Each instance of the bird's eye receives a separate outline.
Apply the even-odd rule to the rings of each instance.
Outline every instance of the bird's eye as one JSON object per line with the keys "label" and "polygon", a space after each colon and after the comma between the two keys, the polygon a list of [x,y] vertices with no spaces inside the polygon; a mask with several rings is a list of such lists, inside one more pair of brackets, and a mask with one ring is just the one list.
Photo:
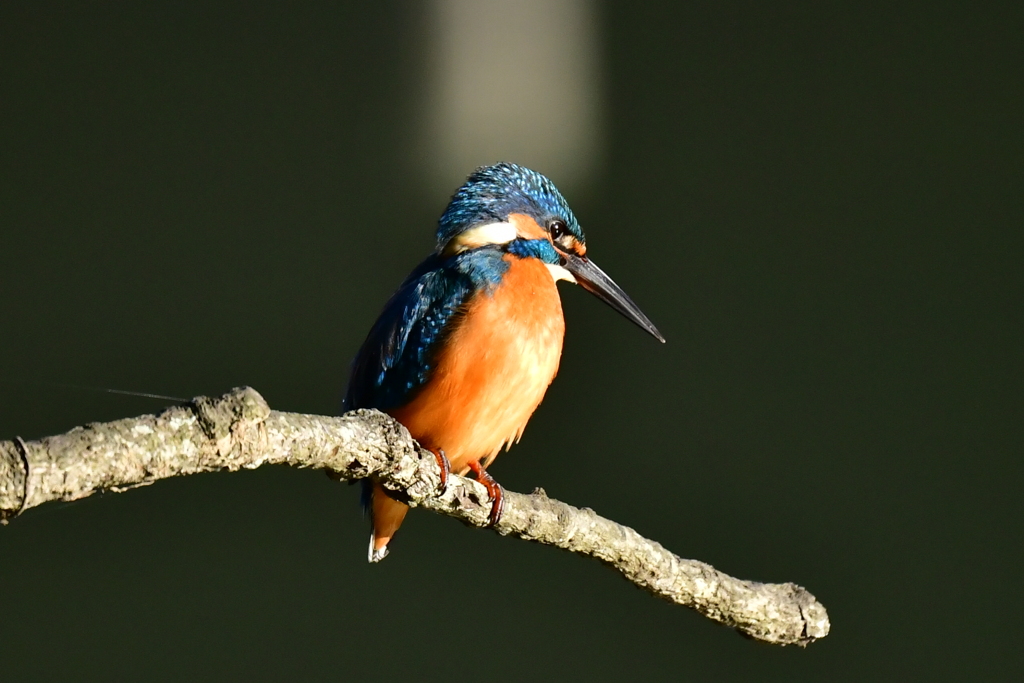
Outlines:
{"label": "bird's eye", "polygon": [[567,233],[567,225],[562,221],[557,219],[550,222],[549,227],[549,232],[552,239],[557,240]]}

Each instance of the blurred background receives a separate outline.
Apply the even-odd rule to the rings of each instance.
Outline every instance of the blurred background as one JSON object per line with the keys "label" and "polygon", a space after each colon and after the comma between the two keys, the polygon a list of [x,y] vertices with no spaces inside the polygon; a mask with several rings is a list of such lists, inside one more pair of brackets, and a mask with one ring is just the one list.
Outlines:
{"label": "blurred background", "polygon": [[172,7],[4,2],[0,15],[0,439],[45,437],[87,423],[158,411],[166,402],[74,389],[69,384],[191,397],[251,384],[278,410],[336,413],[352,356],[390,293],[433,246],[433,228],[451,193],[474,166],[503,159],[533,166],[559,184],[587,232],[590,255],[638,301],[669,340],[663,347],[579,289],[563,286],[568,331],[562,369],[521,443],[491,470],[510,490],[546,492],[632,526],[676,552],[750,580],[799,582],[828,606],[833,634],[805,650],[764,646],[639,591],[598,563],[413,512],[383,564],[368,567],[357,491],[314,472],[278,469],[191,477],[30,511],[0,531],[0,677],[5,681],[531,679],[746,681],[1009,680],[1021,671],[1022,406],[1021,231],[1024,166],[1024,10],[944,3],[676,3],[435,0],[411,3],[174,3]]}

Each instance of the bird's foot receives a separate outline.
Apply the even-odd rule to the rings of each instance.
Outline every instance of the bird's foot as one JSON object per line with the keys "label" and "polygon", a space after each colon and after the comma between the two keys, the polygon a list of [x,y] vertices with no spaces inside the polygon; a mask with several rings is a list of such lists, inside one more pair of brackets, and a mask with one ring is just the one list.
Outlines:
{"label": "bird's foot", "polygon": [[443,449],[438,449],[435,451],[432,449],[428,449],[435,457],[440,470],[440,480],[438,488],[438,493],[443,494],[446,489],[448,478],[451,470],[451,466],[450,462],[446,456]]}
{"label": "bird's foot", "polygon": [[504,501],[504,492],[501,486],[486,470],[479,462],[472,462],[468,465],[474,473],[478,481],[485,486],[492,501],[492,506],[489,518],[489,527],[495,526],[501,517]]}

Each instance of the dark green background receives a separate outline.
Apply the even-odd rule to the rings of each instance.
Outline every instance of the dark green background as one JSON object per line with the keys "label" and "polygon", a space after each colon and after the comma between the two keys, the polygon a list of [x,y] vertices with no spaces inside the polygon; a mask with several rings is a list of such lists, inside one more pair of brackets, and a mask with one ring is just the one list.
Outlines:
{"label": "dark green background", "polygon": [[[670,341],[661,347],[583,292],[564,287],[568,332],[562,370],[521,444],[492,470],[513,491],[542,486],[552,495],[630,525],[684,556],[703,559],[740,578],[805,584],[829,608],[833,635],[806,650],[768,648],[638,591],[598,563],[413,513],[386,563],[368,567],[356,492],[317,473],[283,469],[193,477],[30,511],[0,532],[0,680],[378,680],[646,679],[655,680],[1009,680],[1022,670],[1021,301],[1023,15],[937,2],[915,12],[880,4],[617,3],[601,8],[608,151],[597,179],[569,195],[595,259],[639,301]],[[251,384],[278,409],[331,414],[338,406],[350,359],[389,293],[428,249],[446,196],[426,193],[410,149],[423,44],[416,5],[136,9],[3,3],[0,12],[0,438],[45,436],[74,426],[158,410],[162,403],[54,387],[60,382],[193,396]]]}

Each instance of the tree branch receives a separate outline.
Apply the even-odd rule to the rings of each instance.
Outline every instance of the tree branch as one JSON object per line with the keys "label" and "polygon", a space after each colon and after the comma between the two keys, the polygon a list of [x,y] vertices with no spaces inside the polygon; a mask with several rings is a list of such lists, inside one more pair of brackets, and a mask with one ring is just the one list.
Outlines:
{"label": "tree branch", "polygon": [[[440,472],[433,454],[417,446],[403,426],[380,412],[363,410],[330,417],[272,411],[255,389],[239,388],[217,399],[203,397],[154,415],[78,427],[65,434],[34,441],[0,441],[0,522],[47,501],[79,499],[101,490],[121,491],[168,477],[220,470],[235,470],[273,464],[330,470],[346,481],[375,475],[383,485],[413,506],[429,509],[478,527],[487,526],[490,505],[485,487],[471,479],[451,474],[444,492],[439,492]],[[596,558],[652,594],[694,610],[758,640],[780,645],[795,644],[804,646],[828,634],[830,626],[826,610],[808,591],[794,584],[764,584],[735,579],[702,562],[683,559],[627,527],[550,498],[539,489],[530,495],[507,492],[502,517],[494,528],[501,535],[512,535]]]}

